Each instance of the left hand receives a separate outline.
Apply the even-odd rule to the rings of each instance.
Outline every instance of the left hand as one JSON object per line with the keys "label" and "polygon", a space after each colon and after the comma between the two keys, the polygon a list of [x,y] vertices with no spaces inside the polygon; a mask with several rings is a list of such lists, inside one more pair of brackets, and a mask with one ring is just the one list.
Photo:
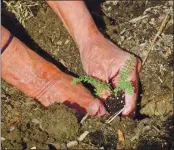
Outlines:
{"label": "left hand", "polygon": [[[131,54],[122,50],[115,45],[113,43],[106,39],[101,35],[97,35],[85,44],[83,44],[80,48],[80,53],[83,66],[84,69],[86,73],[90,76],[92,76],[107,82],[111,81],[112,85],[116,88],[117,80],[117,76],[119,72],[119,71],[124,65],[126,61],[130,58]],[[132,83],[135,89],[133,95],[129,95],[128,93],[125,93],[125,108],[122,114],[125,116],[128,116],[134,114],[136,109],[136,104],[138,89],[139,74],[141,66],[141,61],[137,58],[135,63],[135,67],[132,71],[131,75],[130,75],[128,80]],[[104,97],[105,99],[108,95],[108,94],[107,92]]]}

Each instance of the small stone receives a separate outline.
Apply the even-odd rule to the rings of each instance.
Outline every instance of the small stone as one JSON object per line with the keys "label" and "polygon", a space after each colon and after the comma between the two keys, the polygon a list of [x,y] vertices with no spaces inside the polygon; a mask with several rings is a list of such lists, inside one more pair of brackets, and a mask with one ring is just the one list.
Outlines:
{"label": "small stone", "polygon": [[125,139],[123,133],[119,128],[117,131],[118,136],[118,140],[119,142],[123,142]]}
{"label": "small stone", "polygon": [[12,126],[9,131],[12,132],[15,128],[16,127]]}
{"label": "small stone", "polygon": [[70,40],[66,40],[65,43],[65,45],[69,43]]}
{"label": "small stone", "polygon": [[38,119],[34,118],[33,120],[32,118],[32,122],[35,124],[40,124],[40,121]]}
{"label": "small stone", "polygon": [[89,131],[86,131],[82,134],[81,134],[77,140],[81,142],[81,140],[82,142],[85,138],[89,133]]}
{"label": "small stone", "polygon": [[36,149],[36,147],[31,147],[33,148],[29,148],[32,149]]}
{"label": "small stone", "polygon": [[69,141],[71,142],[67,143],[67,147],[70,148],[74,147],[74,146],[78,145],[78,142],[76,141]]}
{"label": "small stone", "polygon": [[112,10],[111,5],[109,8],[108,6],[108,11]]}
{"label": "small stone", "polygon": [[1,137],[1,141],[5,141],[5,138],[3,137]]}
{"label": "small stone", "polygon": [[58,45],[62,45],[62,41],[58,41],[57,43]]}

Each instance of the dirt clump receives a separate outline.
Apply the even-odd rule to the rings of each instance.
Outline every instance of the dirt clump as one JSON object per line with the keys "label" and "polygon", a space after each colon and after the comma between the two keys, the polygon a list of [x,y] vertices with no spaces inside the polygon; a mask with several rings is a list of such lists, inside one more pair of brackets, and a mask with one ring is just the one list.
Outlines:
{"label": "dirt clump", "polygon": [[41,120],[41,124],[40,124],[42,129],[55,138],[59,140],[63,139],[67,140],[65,139],[74,140],[77,135],[79,128],[79,124],[75,115],[73,111],[68,111],[68,109],[66,106],[57,104],[55,105],[49,106],[47,110],[45,110],[45,112]]}
{"label": "dirt clump", "polygon": [[[49,149],[50,143],[54,143],[54,145],[66,145],[69,141],[74,140],[82,133],[87,130],[91,133],[83,141],[73,148],[76,149],[98,149],[100,148],[109,149],[117,147],[117,149],[139,149],[148,148],[154,149],[154,147],[160,149],[171,149],[173,141],[173,119],[168,119],[173,113],[173,82],[172,78],[173,74],[173,70],[172,66],[173,60],[173,30],[170,28],[173,27],[173,3],[170,1],[120,1],[104,1],[101,5],[102,14],[97,17],[105,22],[105,28],[99,24],[96,25],[101,29],[103,34],[121,48],[136,55],[143,60],[147,54],[150,44],[157,32],[166,14],[171,15],[170,19],[152,51],[149,56],[146,63],[143,67],[140,75],[141,77],[142,90],[140,90],[140,97],[137,106],[140,106],[140,116],[135,120],[121,117],[117,117],[110,125],[104,124],[108,116],[98,118],[96,117],[87,119],[79,126],[73,110],[61,104],[52,105],[47,110],[31,98],[28,97],[18,90],[9,85],[3,81],[1,83],[1,91],[2,113],[1,123],[2,131],[2,148],[15,149],[23,149],[35,147],[38,149]],[[25,22],[25,30],[34,42],[26,45],[36,47],[32,49],[37,51],[42,57],[47,58],[45,54],[46,53],[65,66],[67,70],[79,75],[84,75],[84,74],[78,50],[74,42],[63,25],[60,20],[48,6],[42,7],[38,8],[35,16]],[[122,132],[125,140],[121,144],[117,139],[117,133],[118,129]],[[7,22],[9,29],[18,31],[16,24]],[[94,134],[100,132],[101,141],[97,141]],[[42,49],[38,51],[38,46]],[[18,34],[22,34],[20,31]],[[7,20],[6,18],[3,22]]]}

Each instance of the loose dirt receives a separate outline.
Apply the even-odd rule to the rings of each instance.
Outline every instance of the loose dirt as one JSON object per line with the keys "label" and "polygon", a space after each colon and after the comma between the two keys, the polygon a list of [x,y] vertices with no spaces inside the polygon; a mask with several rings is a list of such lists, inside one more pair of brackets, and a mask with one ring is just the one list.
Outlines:
{"label": "loose dirt", "polygon": [[[173,52],[173,3],[170,1],[127,1],[105,1],[96,5],[100,6],[99,12],[89,6],[96,23],[102,33],[120,47],[125,50],[133,53],[143,60],[147,54],[150,47],[150,42],[155,36],[166,14],[170,14],[170,19],[165,29],[156,43],[155,47],[148,57],[147,61],[143,67],[140,75],[141,79],[140,92],[138,102],[137,118],[133,120],[126,118],[118,117],[109,125],[105,124],[105,120],[109,117],[93,118],[86,119],[81,125],[79,119],[75,111],[61,104],[56,104],[51,106],[46,109],[38,103],[25,95],[2,80],[1,85],[1,104],[2,102],[1,134],[2,148],[14,149],[23,149],[36,147],[38,149],[48,149],[61,148],[66,149],[66,144],[71,141],[76,139],[86,130],[90,132],[86,138],[76,146],[71,149],[94,149],[101,148],[110,150],[113,149],[153,149],[165,150],[174,148],[173,134],[174,128],[173,123],[173,83],[172,77],[173,75],[173,60],[172,56]],[[52,62],[62,69],[77,75],[81,75],[85,74],[82,67],[78,50],[74,42],[63,25],[60,20],[47,5],[42,5],[33,11],[35,16],[25,22],[25,29],[22,28],[20,24],[16,22],[13,15],[9,15],[4,8],[2,11],[2,24],[29,46],[43,57]],[[124,136],[124,140],[120,140],[120,133]]]}

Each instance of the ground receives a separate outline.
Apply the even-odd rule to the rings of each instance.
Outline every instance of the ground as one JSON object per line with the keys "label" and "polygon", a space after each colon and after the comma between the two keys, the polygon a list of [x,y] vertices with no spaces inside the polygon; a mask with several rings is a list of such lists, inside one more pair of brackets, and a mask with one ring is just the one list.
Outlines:
{"label": "ground", "polygon": [[[125,50],[135,54],[142,60],[146,57],[147,53],[150,48],[150,43],[153,39],[158,31],[166,15],[169,14],[170,18],[164,30],[155,44],[154,48],[149,55],[145,64],[143,65],[140,76],[141,76],[140,91],[138,102],[138,113],[137,118],[133,120],[126,118],[118,117],[109,125],[105,124],[106,117],[96,118],[96,117],[86,120],[80,125],[79,119],[75,111],[61,104],[55,104],[46,109],[31,98],[25,95],[2,80],[1,87],[2,118],[1,120],[2,134],[1,132],[2,148],[10,148],[23,149],[36,147],[37,149],[41,148],[48,149],[62,148],[66,149],[66,144],[71,141],[75,140],[85,131],[89,131],[89,135],[81,142],[71,149],[85,148],[83,149],[95,149],[99,148],[108,149],[141,149],[163,149],[165,150],[174,148],[173,134],[174,128],[172,124],[173,120],[173,83],[172,79],[173,73],[173,31],[173,1],[118,1],[104,1],[104,2],[95,3],[96,7],[91,8],[91,1],[88,5],[97,25],[102,33],[120,47]],[[7,13],[3,5],[2,16],[2,24],[10,30],[15,35],[43,57],[52,62],[62,69],[77,75],[85,74],[82,67],[78,50],[74,42],[60,20],[46,4],[42,4],[33,9],[34,17],[24,21],[25,27],[24,29],[11,14]]]}

